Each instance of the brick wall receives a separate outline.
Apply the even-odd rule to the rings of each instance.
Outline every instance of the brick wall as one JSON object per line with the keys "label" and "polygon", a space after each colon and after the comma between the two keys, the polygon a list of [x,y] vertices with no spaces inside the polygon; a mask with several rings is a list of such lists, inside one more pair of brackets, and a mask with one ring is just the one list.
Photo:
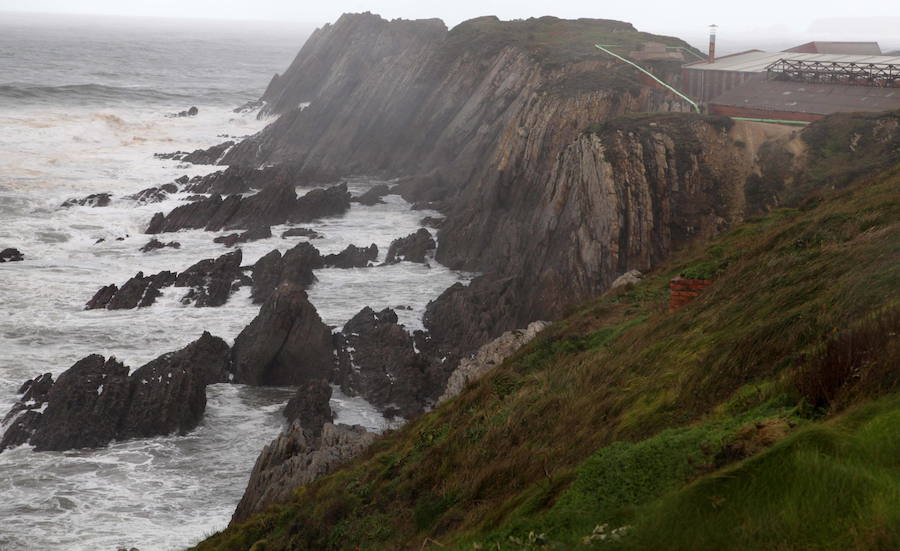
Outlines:
{"label": "brick wall", "polygon": [[670,297],[669,310],[673,311],[691,302],[707,287],[714,282],[713,280],[695,279],[688,279],[677,277],[669,281]]}

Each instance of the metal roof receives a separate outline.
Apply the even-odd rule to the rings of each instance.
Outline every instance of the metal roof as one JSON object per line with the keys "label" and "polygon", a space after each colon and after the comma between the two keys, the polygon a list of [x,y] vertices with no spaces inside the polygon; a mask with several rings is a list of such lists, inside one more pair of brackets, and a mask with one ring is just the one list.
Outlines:
{"label": "metal roof", "polygon": [[838,112],[883,111],[900,109],[900,88],[886,88],[851,86],[840,84],[824,84],[778,81],[755,77],[745,84],[727,91],[711,100],[709,104],[775,111],[821,114],[829,114]]}
{"label": "metal roof", "polygon": [[790,52],[772,52],[751,51],[722,57],[711,63],[700,61],[686,65],[685,68],[693,70],[716,71],[730,71],[764,73],[767,66],[781,59],[830,62],[834,61],[860,63],[900,64],[900,56],[851,55],[847,54],[809,54]]}
{"label": "metal roof", "polygon": [[812,41],[784,50],[787,52],[801,52],[810,53],[833,54],[876,55],[882,55],[882,52],[877,42],[841,41]]}

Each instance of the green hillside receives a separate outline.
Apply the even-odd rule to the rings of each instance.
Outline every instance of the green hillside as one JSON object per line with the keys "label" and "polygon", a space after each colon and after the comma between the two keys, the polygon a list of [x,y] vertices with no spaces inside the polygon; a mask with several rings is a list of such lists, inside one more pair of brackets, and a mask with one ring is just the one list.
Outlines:
{"label": "green hillside", "polygon": [[[900,295],[900,164],[804,204],[802,209],[780,209],[740,225],[711,243],[682,253],[637,285],[616,290],[572,313],[457,398],[380,440],[355,463],[296,492],[296,500],[210,538],[196,549],[310,550],[443,549],[685,549],[799,550],[900,549]],[[716,280],[696,301],[669,313],[667,281],[678,275]]]}

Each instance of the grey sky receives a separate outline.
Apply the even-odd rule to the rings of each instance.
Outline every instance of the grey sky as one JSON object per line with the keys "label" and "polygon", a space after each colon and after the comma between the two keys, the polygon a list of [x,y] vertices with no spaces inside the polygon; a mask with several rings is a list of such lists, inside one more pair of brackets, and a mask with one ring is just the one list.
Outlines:
{"label": "grey sky", "polygon": [[693,1],[661,0],[598,0],[592,1],[560,0],[465,0],[430,2],[411,0],[338,0],[309,2],[288,0],[0,0],[0,11],[14,11],[176,17],[191,17],[313,22],[318,23],[333,21],[343,12],[371,11],[389,18],[440,17],[451,26],[471,17],[489,14],[506,19],[551,15],[568,18],[587,17],[618,19],[631,22],[641,30],[679,35],[694,42],[702,39],[707,24],[720,24],[723,43],[729,37],[741,41],[756,38],[789,35],[792,42],[796,39],[877,39],[900,45],[900,0],[859,0],[836,2],[817,0],[754,0],[739,2],[728,0],[697,0]]}

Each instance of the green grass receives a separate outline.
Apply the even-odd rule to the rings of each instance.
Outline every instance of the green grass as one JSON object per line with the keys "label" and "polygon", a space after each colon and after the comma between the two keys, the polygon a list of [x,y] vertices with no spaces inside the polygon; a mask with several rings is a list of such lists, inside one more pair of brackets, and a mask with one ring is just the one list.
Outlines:
{"label": "green grass", "polygon": [[[294,500],[207,539],[197,549],[340,550],[414,549],[447,548],[569,549],[606,523],[588,546],[634,549],[898,549],[897,473],[887,459],[897,458],[897,398],[865,406],[880,396],[897,393],[897,332],[893,321],[900,297],[900,165],[841,190],[829,191],[800,209],[777,210],[747,221],[711,242],[683,251],[644,279],[585,304],[454,399],[376,442],[363,457],[337,472],[298,490]],[[673,313],[667,310],[667,281],[678,274],[710,275],[716,281],[693,302]],[[756,424],[776,430],[780,443],[758,438]],[[607,535],[620,526],[630,526],[614,540]],[[810,388],[828,390],[822,402]]]}

